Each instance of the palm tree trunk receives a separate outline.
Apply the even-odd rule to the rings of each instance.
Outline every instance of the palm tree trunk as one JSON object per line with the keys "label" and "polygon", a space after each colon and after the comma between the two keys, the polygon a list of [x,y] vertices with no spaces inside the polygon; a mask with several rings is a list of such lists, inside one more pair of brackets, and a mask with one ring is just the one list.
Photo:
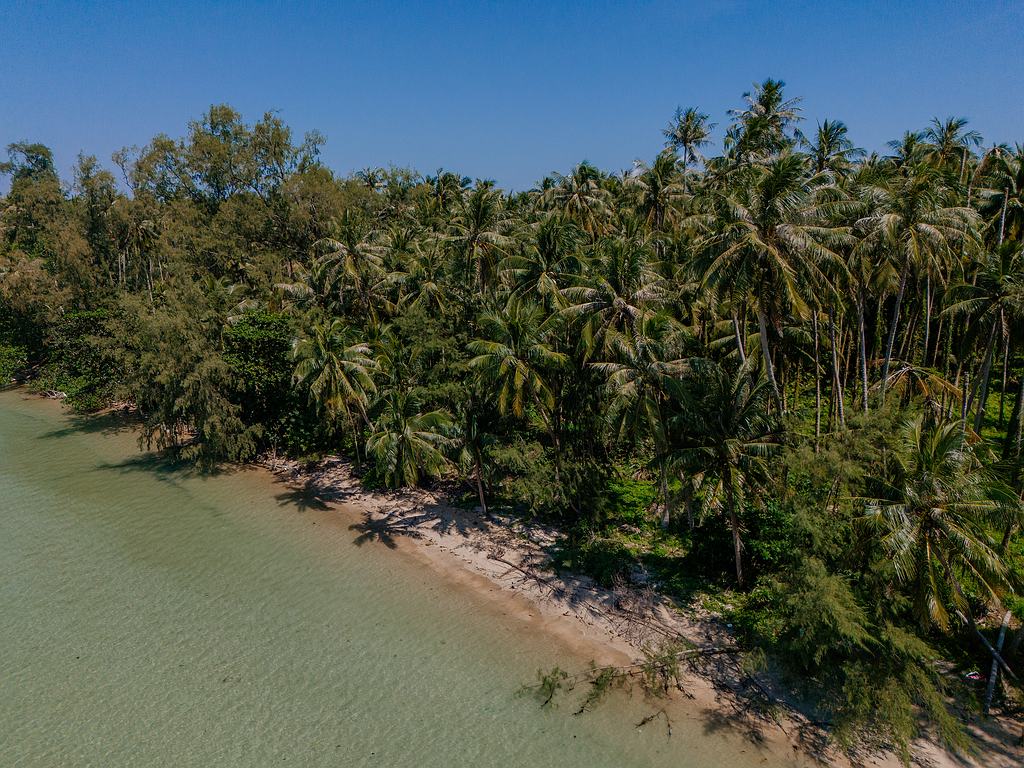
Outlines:
{"label": "palm tree trunk", "polygon": [[727,470],[723,479],[726,485],[725,489],[728,514],[732,533],[737,583],[741,589],[744,585],[744,579],[742,565],[742,550],[738,514],[736,507],[737,501],[732,479],[732,470]]}
{"label": "palm tree trunk", "polygon": [[480,459],[477,455],[475,458],[475,469],[476,483],[480,505],[482,512],[485,516],[488,516],[488,512],[482,479],[482,468]]}
{"label": "palm tree trunk", "polygon": [[930,274],[926,274],[925,318],[923,348],[922,365],[926,365],[928,355],[931,315],[931,303],[932,299],[930,287]]}
{"label": "palm tree trunk", "polygon": [[903,299],[909,274],[910,263],[908,258],[904,264],[901,274],[900,282],[889,330],[883,365],[881,384],[881,398],[883,405],[884,403],[887,386],[887,381],[897,329]]}
{"label": "palm tree trunk", "polygon": [[1000,227],[999,232],[998,245],[1002,246],[1004,240],[1005,224],[1009,193],[1009,186],[1007,186],[1004,192],[1004,198],[1000,218]]}
{"label": "palm tree trunk", "polygon": [[[1000,669],[997,660],[993,658],[991,665],[983,711],[984,715],[988,717]],[[996,645],[996,650],[1001,651],[1003,647],[1008,624],[1011,617],[1011,613],[1008,609],[1004,614]]]}
{"label": "palm tree trunk", "polygon": [[815,446],[816,452],[818,447],[818,441],[821,435],[821,392],[820,371],[819,348],[819,338],[817,313],[815,312],[812,316],[813,337],[814,343],[815,387]]}
{"label": "palm tree trunk", "polygon": [[745,346],[740,332],[740,328],[735,308],[732,312],[732,319],[735,336],[740,359],[742,365],[746,367],[747,359],[744,346]]}
{"label": "palm tree trunk", "polygon": [[999,319],[993,321],[984,362],[977,387],[978,395],[978,404],[974,422],[974,431],[980,433],[986,410],[989,380],[990,376],[994,351],[996,334]]}
{"label": "palm tree trunk", "polygon": [[860,373],[862,392],[862,406],[864,414],[868,414],[868,384],[867,361],[863,298],[858,299],[858,306],[857,304],[860,347]]}
{"label": "palm tree trunk", "polygon": [[829,328],[832,358],[833,378],[833,384],[835,392],[838,419],[840,428],[845,427],[845,413],[843,395],[843,391],[839,368],[838,354],[835,335],[835,325],[833,312],[830,308],[829,313]]}
{"label": "palm tree trunk", "polygon": [[758,303],[757,313],[759,328],[760,344],[767,374],[775,403],[780,413],[784,412],[781,396],[775,374],[767,336],[767,320],[766,315],[762,306]]}
{"label": "palm tree trunk", "polygon": [[1001,429],[1004,422],[1004,408],[1007,383],[1008,365],[1010,350],[1010,339],[1008,334],[1004,346],[1004,351],[1002,367],[1000,395],[999,398],[999,408],[998,424]]}
{"label": "palm tree trunk", "polygon": [[1019,378],[1018,389],[1007,430],[1002,456],[1003,460],[1019,457],[1022,439],[1022,402],[1024,402],[1024,372]]}
{"label": "palm tree trunk", "polygon": [[661,473],[660,486],[663,504],[663,511],[661,523],[661,527],[666,530],[669,526],[671,521],[671,508],[669,502],[669,495],[667,477],[667,462],[663,459],[661,462],[660,475]]}

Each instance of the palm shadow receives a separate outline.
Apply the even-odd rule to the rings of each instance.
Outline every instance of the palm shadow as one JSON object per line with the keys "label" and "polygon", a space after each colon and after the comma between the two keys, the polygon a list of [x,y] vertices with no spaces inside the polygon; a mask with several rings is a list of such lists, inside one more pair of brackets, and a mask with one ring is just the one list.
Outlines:
{"label": "palm shadow", "polygon": [[361,522],[350,525],[349,530],[360,533],[352,542],[357,546],[362,546],[371,542],[378,542],[390,549],[396,549],[398,537],[406,537],[415,539],[422,538],[422,533],[414,527],[406,526],[402,518],[398,517],[392,512],[386,518],[374,519],[368,516]]}
{"label": "palm shadow", "polygon": [[293,487],[273,496],[280,506],[294,507],[298,512],[315,511],[328,511],[331,504],[343,503],[349,500],[353,493],[328,484],[324,484],[313,478],[308,478],[302,485]]}
{"label": "palm shadow", "polygon": [[423,530],[435,530],[444,535],[455,533],[464,537],[468,537],[472,528],[481,527],[481,523],[474,521],[474,517],[464,511],[441,504],[430,504],[419,508],[416,512],[404,514],[395,508],[382,518],[375,518],[367,511],[362,522],[349,526],[350,530],[360,532],[353,542],[358,546],[375,541],[393,549],[397,547],[397,537],[423,538]]}

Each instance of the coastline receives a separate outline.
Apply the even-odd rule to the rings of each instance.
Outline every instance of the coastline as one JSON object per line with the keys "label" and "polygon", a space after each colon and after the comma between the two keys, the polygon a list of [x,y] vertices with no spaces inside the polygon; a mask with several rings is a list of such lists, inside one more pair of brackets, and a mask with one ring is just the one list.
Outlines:
{"label": "coastline", "polygon": [[[628,665],[664,637],[681,636],[698,647],[719,648],[732,643],[727,628],[712,615],[691,608],[685,611],[650,590],[632,587],[602,588],[587,577],[545,570],[549,560],[546,550],[558,534],[554,529],[508,517],[490,517],[449,504],[442,494],[419,489],[384,492],[363,490],[348,461],[335,456],[305,467],[292,460],[263,458],[249,465],[292,490],[295,499],[311,502],[324,518],[351,531],[354,537],[390,548],[425,565],[440,579],[472,594],[573,650],[584,668],[587,659],[601,665]],[[783,715],[762,716],[744,709],[735,689],[742,684],[733,671],[718,665],[715,677],[692,670],[686,677],[685,693],[660,704],[675,716],[696,718],[744,730],[766,761],[773,758],[789,765],[858,765],[899,766],[893,754],[865,753],[852,760],[824,742],[824,731],[790,706]],[[976,759],[955,756],[924,740],[916,742],[914,764],[946,768],[976,766],[999,768],[1021,765],[1022,752],[987,728],[982,733],[973,717],[970,729],[986,746]],[[125,429],[135,429],[132,414],[120,408],[107,410],[106,415],[124,419]],[[60,400],[23,392],[26,398]]]}
{"label": "coastline", "polygon": [[[726,625],[715,616],[692,606],[679,606],[653,590],[624,585],[608,590],[584,575],[550,571],[547,548],[558,535],[553,528],[507,516],[489,515],[449,504],[443,494],[418,488],[392,491],[368,491],[361,486],[348,461],[333,455],[307,467],[294,460],[264,457],[254,463],[297,493],[345,517],[336,519],[365,540],[382,544],[426,565],[436,576],[497,604],[504,613],[517,615],[529,626],[560,640],[580,657],[599,665],[632,665],[661,640],[677,637],[704,649],[737,648]],[[718,663],[699,669],[694,666],[685,674],[685,690],[658,704],[678,716],[720,720],[742,731],[769,758],[823,766],[898,768],[903,763],[891,752],[862,750],[850,757],[828,741],[827,732],[776,689],[770,692],[780,711],[757,712],[745,702],[743,688],[760,684],[735,667]],[[1024,750],[1005,741],[1022,723],[1006,718],[972,719],[967,728],[983,747],[975,757],[953,754],[927,738],[916,739],[912,764],[934,768],[1016,768],[1024,758]]]}

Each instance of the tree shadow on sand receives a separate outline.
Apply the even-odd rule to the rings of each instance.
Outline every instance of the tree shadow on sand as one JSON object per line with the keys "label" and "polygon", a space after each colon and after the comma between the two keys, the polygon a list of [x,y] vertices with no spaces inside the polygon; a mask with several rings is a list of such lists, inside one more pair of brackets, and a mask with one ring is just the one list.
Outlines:
{"label": "tree shadow on sand", "polygon": [[440,504],[431,504],[418,508],[415,512],[404,514],[400,509],[394,509],[382,518],[373,517],[371,513],[364,513],[364,518],[362,522],[351,525],[348,529],[360,533],[353,541],[358,547],[370,542],[379,542],[392,549],[397,547],[397,537],[423,538],[423,531],[433,529],[444,535],[457,534],[468,538],[471,529],[483,527],[463,510],[456,509]]}
{"label": "tree shadow on sand", "polygon": [[344,503],[350,500],[355,494],[351,491],[347,491],[328,484],[322,483],[315,478],[308,478],[302,485],[292,487],[274,496],[279,506],[294,507],[298,512],[315,511],[328,511],[332,504]]}

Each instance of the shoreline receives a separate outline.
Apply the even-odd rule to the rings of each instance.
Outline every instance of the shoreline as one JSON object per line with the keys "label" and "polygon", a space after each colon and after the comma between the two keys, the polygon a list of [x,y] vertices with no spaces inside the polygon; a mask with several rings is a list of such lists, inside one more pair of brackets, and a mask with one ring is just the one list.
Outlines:
{"label": "shoreline", "polygon": [[[601,665],[631,665],[659,640],[678,636],[700,648],[731,648],[741,653],[721,620],[706,611],[680,606],[652,590],[630,586],[603,588],[584,575],[544,570],[551,559],[545,550],[559,534],[554,528],[508,516],[491,515],[450,505],[442,493],[419,488],[388,491],[364,490],[347,459],[331,455],[309,466],[290,459],[263,457],[253,463],[279,482],[325,505],[324,512],[339,512],[357,522],[348,525],[349,530],[427,565],[437,577],[467,589],[565,644],[580,657]],[[749,684],[733,671],[716,664],[714,676],[694,667],[686,672],[684,691],[658,703],[682,717],[723,717],[770,758],[801,765],[895,768],[903,764],[890,752],[859,750],[851,758],[831,743],[827,732],[778,691],[770,692],[783,713],[758,713],[744,705],[742,689]],[[1022,727],[1014,720],[994,717],[982,722],[974,716],[966,726],[981,748],[976,756],[957,756],[925,737],[915,740],[912,764],[929,768],[1016,768],[1024,757],[1024,750],[1006,743],[996,731]]]}
{"label": "shoreline", "polygon": [[[325,520],[348,527],[354,538],[383,545],[428,566],[436,577],[467,592],[556,640],[579,658],[583,670],[588,659],[599,665],[627,666],[662,639],[679,636],[698,647],[737,649],[722,621],[707,611],[677,605],[652,589],[626,585],[604,589],[585,576],[546,569],[550,559],[546,550],[559,536],[556,529],[505,515],[488,515],[449,504],[443,493],[418,488],[389,491],[364,490],[346,459],[331,455],[314,464],[264,456],[252,462],[228,466],[254,469],[295,492],[295,497],[313,501]],[[691,667],[682,693],[657,702],[676,717],[725,721],[764,753],[765,762],[774,757],[788,765],[869,766],[895,767],[902,764],[890,753],[861,751],[851,758],[827,741],[827,732],[781,695],[772,698],[785,712],[768,716],[745,708],[741,688],[747,683],[717,663],[715,676]],[[935,768],[1009,768],[1023,764],[1024,751],[994,732],[1001,726],[1004,734],[1021,730],[1020,721],[994,717],[984,722],[972,716],[967,726],[981,748],[975,757],[955,756],[924,737],[915,741],[913,764]],[[82,416],[63,410],[68,417],[122,419],[125,429],[135,430],[133,410],[118,407]],[[59,402],[61,398],[22,391],[23,398]]]}

